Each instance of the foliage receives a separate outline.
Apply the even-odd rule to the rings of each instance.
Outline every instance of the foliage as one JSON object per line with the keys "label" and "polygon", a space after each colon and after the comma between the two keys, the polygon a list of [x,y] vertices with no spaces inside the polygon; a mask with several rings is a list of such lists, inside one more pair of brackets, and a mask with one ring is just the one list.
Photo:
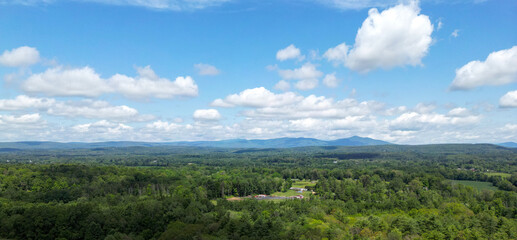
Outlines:
{"label": "foliage", "polygon": [[[405,146],[388,146],[361,148],[312,148],[241,152],[229,149],[147,148],[116,148],[105,150],[42,150],[0,154],[0,228],[0,238],[17,239],[292,239],[517,239],[517,153],[503,149],[493,149],[483,145],[469,153],[464,146],[449,146],[411,149]],[[303,200],[260,201],[250,198],[240,201],[226,201],[227,196],[239,197],[258,194],[290,195],[295,193],[290,186],[309,188]],[[510,174],[506,176],[484,174],[487,169]],[[483,184],[494,184],[497,188],[479,188]],[[476,181],[472,188],[466,181]]]}

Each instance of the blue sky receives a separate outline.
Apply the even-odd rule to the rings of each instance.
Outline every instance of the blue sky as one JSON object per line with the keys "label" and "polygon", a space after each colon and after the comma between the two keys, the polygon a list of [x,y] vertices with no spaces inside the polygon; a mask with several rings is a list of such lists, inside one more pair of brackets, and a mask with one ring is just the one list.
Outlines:
{"label": "blue sky", "polygon": [[403,144],[517,141],[517,1],[380,1],[326,0],[276,1],[210,0],[13,0],[0,0],[0,74],[2,81],[0,92],[0,141],[39,140],[62,141],[95,141],[118,140],[147,141],[211,140],[237,138],[312,137],[322,139],[335,139],[359,135]]}

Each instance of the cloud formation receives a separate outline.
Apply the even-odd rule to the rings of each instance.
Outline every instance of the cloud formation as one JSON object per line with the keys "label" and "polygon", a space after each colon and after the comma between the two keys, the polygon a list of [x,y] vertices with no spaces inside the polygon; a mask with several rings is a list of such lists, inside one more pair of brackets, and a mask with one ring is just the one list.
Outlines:
{"label": "cloud formation", "polygon": [[344,42],[333,48],[328,49],[324,55],[327,60],[334,62],[343,62],[345,66],[355,71],[365,73],[378,68],[389,69],[399,66],[409,65],[414,66],[421,65],[422,58],[426,56],[432,41],[433,26],[428,16],[420,13],[420,9],[416,1],[412,1],[408,4],[401,4],[385,10],[381,12],[374,8],[369,10],[367,19],[363,23],[356,36],[354,47],[349,47]]}
{"label": "cloud formation", "polygon": [[171,98],[179,96],[190,97],[198,96],[198,87],[191,77],[177,77],[174,81],[164,78],[158,77],[150,67],[150,66],[136,68],[139,76],[131,77],[121,74],[117,74],[108,79],[104,79],[93,69],[89,67],[66,69],[62,67],[49,68],[45,72],[31,75],[22,85],[22,89],[29,93],[37,93],[44,94],[48,96],[62,96],[98,97],[103,94],[112,93],[117,93],[129,98],[137,99],[158,98]]}
{"label": "cloud formation", "polygon": [[40,59],[39,51],[35,48],[26,46],[21,47],[10,50],[5,50],[1,56],[0,54],[0,65],[11,67],[24,67],[32,65],[38,63]]}
{"label": "cloud formation", "polygon": [[182,77],[177,77],[174,81],[164,78],[159,78],[149,66],[141,68],[137,68],[139,75],[136,77],[131,77],[120,74],[115,75],[109,79],[109,85],[113,88],[115,92],[119,93],[127,97],[135,99],[156,98],[160,98],[165,99],[179,96],[188,97],[194,97],[198,95],[198,86],[190,76]]}
{"label": "cloud formation", "polygon": [[217,109],[198,109],[193,113],[193,117],[195,120],[202,121],[215,121],[221,119],[221,116]]}
{"label": "cloud formation", "polygon": [[331,73],[333,74],[326,74],[323,80],[323,84],[328,87],[333,88],[334,88],[338,87],[339,83],[339,79],[336,77],[336,73]]}
{"label": "cloud formation", "polygon": [[327,59],[329,61],[334,63],[335,65],[340,64],[346,64],[348,52],[350,47],[345,44],[347,43],[342,43],[333,48],[328,49],[324,54],[323,57]]}
{"label": "cloud formation", "polygon": [[350,69],[361,72],[367,72],[377,68],[389,69],[396,66],[411,65],[415,66],[421,64],[421,60],[428,52],[429,47],[432,41],[433,26],[430,21],[428,16],[420,14],[420,9],[415,1],[407,5],[401,4],[383,11],[380,14],[377,9],[371,9],[368,14],[368,18],[364,21],[356,36],[354,47],[349,52],[346,64]]}
{"label": "cloud formation", "polygon": [[108,83],[97,74],[92,68],[88,67],[70,69],[66,69],[62,67],[56,67],[45,70],[45,72],[31,75],[22,85],[23,90],[30,93],[43,93],[49,96],[74,96],[95,97],[108,92],[112,91]]}
{"label": "cloud formation", "polygon": [[500,98],[499,105],[504,108],[517,108],[517,90],[513,91],[511,91],[507,93]]}
{"label": "cloud formation", "polygon": [[300,49],[297,48],[292,44],[287,47],[278,51],[276,54],[276,59],[280,61],[284,61],[290,59],[298,59],[296,60],[301,61],[306,58],[304,57],[306,56],[302,55]]}
{"label": "cloud formation", "polygon": [[52,98],[37,98],[24,95],[20,95],[13,99],[0,99],[0,111],[38,111],[49,115],[66,117],[71,118],[107,119],[125,122],[137,122],[153,120],[155,117],[151,115],[142,115],[135,109],[124,105],[114,106],[105,101],[98,101],[87,99],[79,101],[58,101]]}
{"label": "cloud formation", "polygon": [[318,70],[314,64],[306,63],[299,68],[293,69],[279,69],[278,72],[281,77],[285,80],[298,80],[295,86],[298,89],[303,90],[307,90],[314,89],[318,84],[319,78],[324,74]]}
{"label": "cloud formation", "polygon": [[456,70],[456,75],[450,87],[451,90],[469,90],[478,87],[488,85],[502,85],[511,83],[517,81],[517,46],[513,46],[512,48],[498,51],[490,53],[484,61],[472,61]]}
{"label": "cloud formation", "polygon": [[259,88],[247,89],[237,94],[230,95],[223,99],[216,99],[210,104],[215,107],[234,107],[238,106],[247,107],[271,107],[280,106],[293,103],[298,101],[303,98],[303,97],[291,92],[288,92],[280,94],[276,94],[268,90],[263,87],[257,87]]}

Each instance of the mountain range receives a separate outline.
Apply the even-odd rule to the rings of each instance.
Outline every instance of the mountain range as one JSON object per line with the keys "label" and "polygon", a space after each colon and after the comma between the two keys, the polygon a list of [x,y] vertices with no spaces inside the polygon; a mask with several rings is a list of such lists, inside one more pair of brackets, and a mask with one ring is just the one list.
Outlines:
{"label": "mountain range", "polygon": [[99,142],[90,143],[76,142],[63,143],[59,142],[34,141],[12,142],[0,142],[0,152],[13,151],[31,149],[64,149],[85,148],[118,147],[134,147],[139,146],[143,147],[166,146],[184,146],[207,147],[234,148],[288,148],[295,147],[318,146],[359,146],[388,145],[392,143],[379,140],[354,136],[354,137],[340,139],[327,141],[311,138],[290,138],[260,139],[251,140],[243,139],[235,139],[215,141],[193,141],[171,142],[143,142],[121,141]]}
{"label": "mountain range", "polygon": [[[71,142],[65,143],[61,142],[39,141],[0,142],[0,152],[7,152],[24,150],[47,149],[80,149],[103,148],[134,147],[149,147],[170,146],[193,147],[239,148],[288,148],[303,147],[334,146],[366,146],[389,145],[395,145],[385,141],[368,138],[353,136],[354,137],[331,140],[321,140],[313,138],[286,138],[264,139],[255,139],[251,140],[243,139],[234,139],[214,141],[191,141],[169,142],[147,142],[125,141],[91,142],[93,143],[79,142]],[[510,148],[517,148],[517,143],[513,142],[506,142],[494,145]]]}

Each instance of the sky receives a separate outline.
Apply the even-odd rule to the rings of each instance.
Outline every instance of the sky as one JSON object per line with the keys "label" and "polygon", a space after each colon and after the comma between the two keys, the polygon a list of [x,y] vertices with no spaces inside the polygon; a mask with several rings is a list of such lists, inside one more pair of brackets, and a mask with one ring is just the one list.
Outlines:
{"label": "sky", "polygon": [[57,141],[61,142],[138,141],[161,142],[236,139],[264,139],[284,137],[303,137],[327,140],[357,136],[374,138],[400,144],[464,143],[486,143],[517,142],[517,2],[512,0],[423,0],[419,1],[289,0],[0,0],[0,141]]}

